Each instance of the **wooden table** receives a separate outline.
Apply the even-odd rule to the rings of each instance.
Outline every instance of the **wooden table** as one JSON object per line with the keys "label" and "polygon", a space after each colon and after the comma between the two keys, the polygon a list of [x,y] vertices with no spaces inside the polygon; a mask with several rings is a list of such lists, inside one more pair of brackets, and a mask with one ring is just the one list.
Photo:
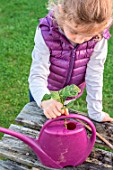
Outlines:
{"label": "wooden table", "polygon": [[[36,156],[28,146],[18,139],[10,136],[5,134],[0,142],[0,157],[2,158],[0,162],[0,170],[48,170],[52,169],[53,170],[52,168],[48,168],[42,165],[39,161]],[[13,124],[8,128],[24,134],[25,134],[31,137],[38,137],[41,128],[46,120],[45,116],[43,115],[43,111],[39,108],[35,102],[32,102],[25,105],[25,106],[17,117],[15,125]],[[106,151],[102,149],[99,149],[95,147],[88,158],[87,159],[83,164],[77,167],[71,167],[63,168],[63,170],[113,170],[113,153],[109,151]],[[96,128],[98,132],[104,136],[112,145],[113,143],[113,123],[95,123]],[[96,145],[103,147],[108,147],[104,143],[97,138],[96,143]]]}

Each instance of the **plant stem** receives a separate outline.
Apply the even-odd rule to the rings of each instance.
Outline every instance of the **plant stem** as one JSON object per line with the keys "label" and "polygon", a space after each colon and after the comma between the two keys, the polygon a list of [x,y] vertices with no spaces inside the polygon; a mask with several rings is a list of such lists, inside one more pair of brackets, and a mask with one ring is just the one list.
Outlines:
{"label": "plant stem", "polygon": [[64,102],[61,96],[60,95],[59,90],[58,92],[60,100],[60,101],[63,105],[64,107]]}
{"label": "plant stem", "polygon": [[67,119],[64,119],[64,125],[67,130]]}

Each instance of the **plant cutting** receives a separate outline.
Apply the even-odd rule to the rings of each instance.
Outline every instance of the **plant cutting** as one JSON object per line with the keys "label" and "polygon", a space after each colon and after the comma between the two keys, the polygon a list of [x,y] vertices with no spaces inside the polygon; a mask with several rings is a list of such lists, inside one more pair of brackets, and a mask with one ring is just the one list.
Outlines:
{"label": "plant cutting", "polygon": [[42,100],[42,101],[51,99],[51,98],[56,100],[62,103],[63,105],[63,109],[69,108],[69,105],[70,101],[65,107],[64,103],[66,99],[70,97],[74,97],[77,96],[80,91],[80,88],[77,86],[73,84],[71,85],[69,85],[58,91],[49,91],[52,93],[48,94],[45,94]]}
{"label": "plant cutting", "polygon": [[[70,102],[66,105],[64,104],[67,98],[72,97],[73,97],[77,96],[80,91],[80,88],[77,86],[73,84],[71,85],[69,85],[58,91],[49,91],[52,93],[48,94],[45,94],[42,100],[43,101],[51,99],[51,98],[58,101],[63,104],[62,110],[63,109],[65,113],[67,108],[67,112],[69,107],[70,109],[70,103],[72,102]],[[64,120],[64,124],[67,129],[67,122],[65,118]]]}

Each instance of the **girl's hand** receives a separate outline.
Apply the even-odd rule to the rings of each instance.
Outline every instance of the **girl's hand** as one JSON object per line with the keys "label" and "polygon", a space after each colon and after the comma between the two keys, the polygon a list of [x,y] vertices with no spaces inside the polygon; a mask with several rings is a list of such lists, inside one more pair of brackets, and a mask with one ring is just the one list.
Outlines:
{"label": "girl's hand", "polygon": [[104,122],[113,122],[113,118],[110,117],[108,113],[105,113],[105,116],[103,120],[101,121]]}
{"label": "girl's hand", "polygon": [[68,110],[67,109],[65,110],[61,109],[63,108],[63,104],[62,104],[59,102],[55,100],[51,99],[50,100],[42,101],[41,106],[44,111],[45,116],[49,119],[55,118],[62,115],[63,114],[68,115]]}

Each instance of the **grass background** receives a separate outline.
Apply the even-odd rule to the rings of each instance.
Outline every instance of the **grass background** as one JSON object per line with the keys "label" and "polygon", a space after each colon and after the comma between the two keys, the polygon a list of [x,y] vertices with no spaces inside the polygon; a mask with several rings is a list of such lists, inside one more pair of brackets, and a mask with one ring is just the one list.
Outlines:
{"label": "grass background", "polygon": [[[29,102],[28,93],[28,78],[31,61],[31,54],[34,44],[34,36],[38,21],[39,18],[44,17],[47,12],[46,8],[47,0],[34,0],[30,1],[26,0],[0,0],[0,75],[0,126],[7,127],[14,122],[15,118],[19,113],[26,103]],[[103,103],[104,111],[109,112],[113,118],[113,70],[112,72],[113,66],[113,37],[109,41],[109,48],[107,60],[105,65],[104,78],[103,99]],[[87,111],[86,106],[85,95],[86,97],[86,91],[81,98],[76,101],[76,110]],[[111,29],[111,34],[113,34],[113,29]]]}

